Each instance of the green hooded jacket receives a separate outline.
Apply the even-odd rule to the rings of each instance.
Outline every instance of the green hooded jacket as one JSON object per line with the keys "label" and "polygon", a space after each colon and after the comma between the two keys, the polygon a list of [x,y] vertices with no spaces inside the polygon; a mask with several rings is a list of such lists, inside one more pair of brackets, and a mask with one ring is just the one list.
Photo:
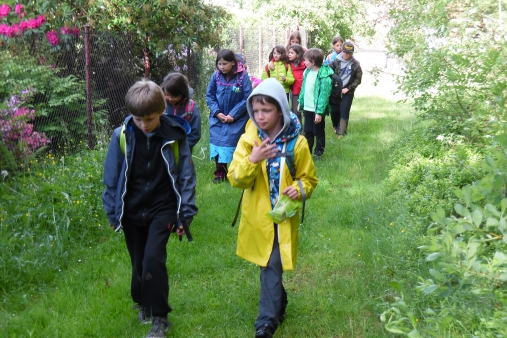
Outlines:
{"label": "green hooded jacket", "polygon": [[[317,76],[314,95],[315,100],[314,105],[316,108],[314,113],[320,114],[324,116],[330,114],[329,99],[332,89],[332,83],[331,76],[334,72],[329,66],[322,65],[319,70]],[[300,111],[302,111],[304,106],[304,96],[307,74],[312,70],[308,69],[304,72],[303,78],[303,82],[301,92],[298,101],[300,105]]]}

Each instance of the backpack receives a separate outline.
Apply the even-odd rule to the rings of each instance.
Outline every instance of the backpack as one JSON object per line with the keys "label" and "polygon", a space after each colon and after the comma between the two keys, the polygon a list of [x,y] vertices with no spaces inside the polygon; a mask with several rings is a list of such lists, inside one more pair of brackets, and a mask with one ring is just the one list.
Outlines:
{"label": "backpack", "polygon": [[[125,156],[126,148],[126,139],[125,132],[126,126],[124,122],[120,134],[120,139],[119,141],[122,152]],[[175,159],[176,166],[178,165],[179,159],[179,146],[178,142],[174,142],[170,144],[170,145],[173,151]]]}
{"label": "backpack", "polygon": [[[265,65],[265,70],[269,79],[270,76],[270,71],[268,65]],[[288,71],[288,67],[289,67],[288,63],[284,63],[285,68],[286,70],[286,74]]]}
{"label": "backpack", "polygon": [[331,93],[329,99],[329,104],[332,105],[339,105],[341,102],[342,92],[343,86],[343,82],[339,74],[339,68],[337,74],[336,71],[330,76],[332,81],[332,86]]}
{"label": "backpack", "polygon": [[192,99],[188,99],[188,100],[185,105],[185,110],[184,114],[180,115],[180,117],[185,119],[188,122],[190,122],[193,116],[194,111],[195,103]]}
{"label": "backpack", "polygon": [[[242,83],[244,78],[246,74],[246,71],[241,71],[240,75],[236,74],[236,84],[233,88],[233,91],[237,92],[241,92],[243,89],[243,85]],[[215,73],[215,78],[216,84],[217,86],[221,85],[226,86],[230,86],[233,85],[226,82],[222,82],[221,79],[223,76],[222,74],[218,69]]]}
{"label": "backpack", "polygon": [[[284,148],[276,153],[276,157],[284,157],[287,164],[289,168],[290,173],[293,180],[295,179],[296,170],[294,160],[294,148],[297,141],[298,137],[295,137],[285,143]],[[302,195],[302,209],[301,220],[300,224],[304,223],[304,214],[305,210],[306,194],[303,188],[302,184],[300,180],[298,180],[298,184],[300,188]],[[231,226],[234,227],[238,217],[241,206],[244,191],[243,191],[238,204],[237,208],[236,213]]]}

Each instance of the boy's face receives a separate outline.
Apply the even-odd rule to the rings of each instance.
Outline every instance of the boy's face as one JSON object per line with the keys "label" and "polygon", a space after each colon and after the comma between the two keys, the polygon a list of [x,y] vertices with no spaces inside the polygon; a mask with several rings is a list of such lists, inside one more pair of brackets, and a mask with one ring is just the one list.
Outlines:
{"label": "boy's face", "polygon": [[133,118],[135,125],[145,133],[149,133],[155,130],[160,124],[160,117],[162,116],[163,112],[159,112],[161,113],[152,113],[143,117],[141,117],[133,116]]}
{"label": "boy's face", "polygon": [[348,61],[352,58],[352,54],[354,53],[346,52],[342,51],[342,57],[344,61]]}
{"label": "boy's face", "polygon": [[314,70],[315,68],[315,63],[307,58],[303,59],[305,60],[305,64],[307,69],[311,69]]}
{"label": "boy's face", "polygon": [[281,130],[282,126],[282,112],[277,110],[277,107],[273,104],[266,102],[259,102],[254,100],[252,103],[252,108],[255,121],[258,125],[266,134],[277,133]]}
{"label": "boy's face", "polygon": [[337,53],[341,53],[342,51],[342,43],[343,42],[340,41],[336,42],[336,43],[332,45],[333,50]]}

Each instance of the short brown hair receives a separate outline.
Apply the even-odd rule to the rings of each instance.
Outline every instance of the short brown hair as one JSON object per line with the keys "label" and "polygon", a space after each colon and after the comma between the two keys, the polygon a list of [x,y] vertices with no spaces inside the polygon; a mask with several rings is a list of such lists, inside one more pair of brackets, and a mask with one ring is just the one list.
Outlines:
{"label": "short brown hair", "polygon": [[312,62],[318,67],[322,66],[324,57],[323,51],[321,49],[315,48],[310,48],[306,53],[305,51],[304,57]]}
{"label": "short brown hair", "polygon": [[155,113],[162,113],[165,109],[165,103],[164,94],[161,88],[153,81],[147,79],[143,79],[136,82],[128,91],[125,97],[125,104],[129,113],[137,117],[143,117]]}

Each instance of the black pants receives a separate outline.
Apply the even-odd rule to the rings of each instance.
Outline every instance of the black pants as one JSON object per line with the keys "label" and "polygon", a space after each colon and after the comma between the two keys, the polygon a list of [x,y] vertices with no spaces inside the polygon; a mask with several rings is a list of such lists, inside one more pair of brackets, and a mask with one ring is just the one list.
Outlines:
{"label": "black pants", "polygon": [[267,267],[260,267],[260,284],[259,311],[255,326],[256,330],[267,324],[275,330],[278,325],[278,319],[281,311],[287,304],[287,295],[283,285],[282,274],[283,276],[283,271],[276,228],[275,231],[275,237],[272,252]]}
{"label": "black pants", "polygon": [[150,224],[144,225],[132,223],[127,220],[123,221],[123,229],[127,247],[130,255],[132,265],[131,296],[134,302],[145,306],[149,314],[153,316],[160,316],[164,317],[173,310],[169,305],[168,301],[169,291],[169,280],[166,266],[167,256],[166,247],[170,234],[170,224],[175,222],[175,215],[158,215]]}
{"label": "black pants", "polygon": [[315,114],[316,113],[304,110],[303,112],[304,118],[304,131],[309,147],[311,154],[315,142],[315,154],[323,155],[325,148],[325,117],[322,117],[321,123],[315,124]]}
{"label": "black pants", "polygon": [[341,103],[338,105],[331,105],[331,118],[334,128],[338,128],[342,119],[347,121],[349,120],[350,112],[354,96],[354,91],[353,91],[346,94],[342,95]]}

